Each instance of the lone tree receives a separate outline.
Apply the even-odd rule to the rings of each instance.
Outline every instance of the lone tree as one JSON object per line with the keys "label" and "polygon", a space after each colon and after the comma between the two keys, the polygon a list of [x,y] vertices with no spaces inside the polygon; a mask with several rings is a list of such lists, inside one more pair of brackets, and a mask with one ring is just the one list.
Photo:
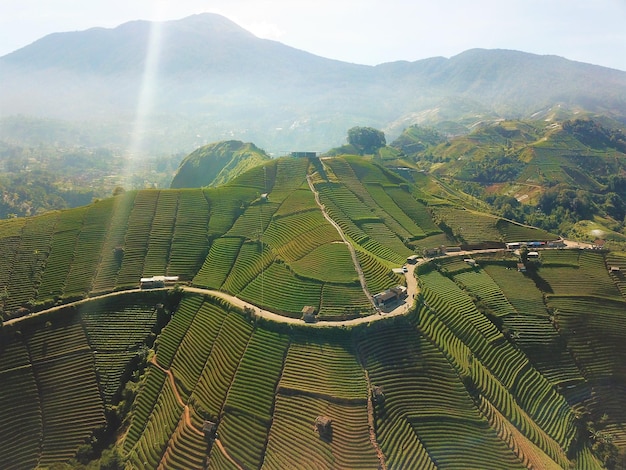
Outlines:
{"label": "lone tree", "polygon": [[372,154],[386,145],[386,141],[384,133],[382,131],[369,127],[354,127],[348,130],[348,143],[355,147],[359,151],[361,155],[366,154]]}

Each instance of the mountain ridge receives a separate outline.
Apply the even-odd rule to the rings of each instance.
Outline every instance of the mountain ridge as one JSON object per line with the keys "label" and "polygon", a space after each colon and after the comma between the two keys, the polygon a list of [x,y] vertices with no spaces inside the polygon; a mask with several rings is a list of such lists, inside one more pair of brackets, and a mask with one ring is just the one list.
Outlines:
{"label": "mountain ridge", "polygon": [[[113,29],[95,28],[80,32],[55,33],[0,58],[0,77],[4,85],[0,93],[0,108],[3,117],[22,114],[84,122],[120,119],[131,127],[139,105],[139,96],[150,84],[149,143],[152,148],[189,150],[207,143],[230,138],[256,142],[264,148],[280,151],[338,145],[344,140],[345,130],[355,125],[372,125],[396,137],[407,125],[459,120],[469,124],[486,119],[527,117],[537,111],[560,103],[571,115],[580,109],[605,114],[626,123],[626,72],[573,61],[556,56],[544,56],[502,49],[472,49],[449,58],[437,57],[410,62],[399,61],[370,66],[328,59],[267,39],[261,39],[220,15],[205,14],[159,23],[140,21],[126,23]],[[152,43],[161,46],[150,67],[146,67],[152,29],[155,34]],[[116,133],[117,141],[129,138]]]}

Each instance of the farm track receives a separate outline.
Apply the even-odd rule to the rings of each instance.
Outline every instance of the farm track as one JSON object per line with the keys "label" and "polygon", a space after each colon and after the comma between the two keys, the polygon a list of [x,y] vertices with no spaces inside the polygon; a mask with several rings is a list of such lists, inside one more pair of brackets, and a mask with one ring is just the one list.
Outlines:
{"label": "farm track", "polygon": [[327,212],[325,206],[321,203],[318,192],[315,188],[311,179],[310,175],[307,175],[307,182],[312,193],[313,193],[316,203],[320,209],[324,217],[337,231],[344,243],[348,248],[356,271],[358,275],[360,284],[363,291],[366,296],[376,309],[376,304],[372,296],[367,287],[364,273],[360,264],[353,246],[348,240],[340,226],[334,221]]}
{"label": "farm track", "polygon": [[[151,364],[159,369],[167,375],[173,390],[176,400],[183,408],[183,417],[185,425],[195,433],[200,436],[204,437],[203,431],[197,428],[192,422],[188,405],[183,400],[179,393],[174,376],[170,369],[166,369],[156,362],[156,354],[150,360]],[[234,460],[223,446],[219,439],[215,438],[214,442],[220,451],[229,462],[236,466],[239,470],[243,470],[243,467]]]}
{"label": "farm track", "polygon": [[[305,323],[303,320],[284,316],[261,308],[232,295],[220,291],[187,286],[181,286],[182,291],[204,295],[213,296],[225,300],[242,309],[248,308],[253,312],[254,316],[276,322],[302,325],[321,328],[332,327],[353,326],[374,321],[378,321],[390,317],[407,314],[413,305],[413,301],[418,292],[417,280],[414,274],[415,268],[420,264],[430,261],[430,259],[423,259],[414,265],[407,265],[408,271],[405,275],[407,286],[407,301],[401,304],[389,313],[378,313],[349,320],[333,321],[319,321],[315,323]],[[60,305],[24,316],[4,321],[5,326],[15,325],[25,320],[55,312],[65,308],[77,306],[95,300],[146,291],[139,288],[123,290],[95,296]],[[502,248],[492,249],[455,252],[444,256],[462,256],[480,253],[492,253],[502,251]],[[588,249],[592,245],[568,240],[564,240],[567,249]],[[159,288],[150,290],[168,290],[171,288]]]}

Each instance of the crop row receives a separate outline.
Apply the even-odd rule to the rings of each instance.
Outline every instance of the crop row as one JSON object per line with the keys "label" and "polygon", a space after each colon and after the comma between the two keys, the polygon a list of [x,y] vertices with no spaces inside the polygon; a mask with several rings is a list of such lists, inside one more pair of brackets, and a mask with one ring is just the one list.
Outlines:
{"label": "crop row", "polygon": [[[456,372],[436,347],[409,325],[386,326],[374,336],[360,342],[360,346],[372,384],[382,389],[385,398],[376,401],[377,427],[377,436],[389,466],[393,468],[435,468],[435,466],[473,468],[519,468],[520,463],[491,428],[475,407],[468,393]],[[403,357],[403,367],[390,369],[387,365],[399,357]],[[472,448],[480,448],[480,452],[472,452]]]}
{"label": "crop row", "polygon": [[210,209],[210,215],[208,223],[208,237],[212,239],[223,235],[232,227],[235,221],[245,211],[246,202],[255,198],[257,194],[256,190],[226,185],[221,187],[205,189],[204,194],[208,201]]}
{"label": "crop row", "polygon": [[225,310],[209,302],[204,302],[195,315],[178,348],[172,362],[171,369],[180,384],[181,394],[186,397],[193,391],[198,381],[227,314]]}
{"label": "crop row", "polygon": [[293,342],[290,347],[286,358],[282,376],[279,386],[281,390],[288,390],[338,399],[361,401],[364,405],[367,394],[367,390],[363,372],[349,343],[332,343],[317,341]]}
{"label": "crop row", "polygon": [[160,470],[185,470],[202,468],[205,462],[208,444],[201,431],[190,426],[185,419],[181,419],[170,437],[166,448],[157,468]]}
{"label": "crop row", "polygon": [[335,176],[362,200],[366,200],[369,196],[362,183],[384,180],[378,166],[371,165],[368,161],[360,160],[353,165],[354,161],[348,157],[336,158],[326,160],[325,164],[332,169]]}
{"label": "crop row", "polygon": [[232,227],[226,234],[227,237],[240,237],[251,240],[255,240],[260,239],[261,235],[267,228],[271,220],[274,213],[279,207],[279,203],[265,202],[259,202],[246,208],[245,212],[237,219]]}
{"label": "crop row", "polygon": [[455,282],[459,283],[481,301],[497,316],[502,316],[507,315],[516,311],[512,304],[507,299],[493,279],[482,270],[480,271],[472,271],[456,274],[454,277]]}
{"label": "crop row", "polygon": [[[368,438],[367,423],[367,410],[365,404],[339,404],[322,399],[301,395],[286,395],[278,393],[273,420],[262,469],[306,468],[378,468],[379,464],[375,451]],[[315,431],[314,422],[320,415],[331,419],[331,438],[323,438]]]}
{"label": "crop row", "polygon": [[133,208],[137,191],[131,191],[115,197],[113,203],[113,207],[111,211],[111,217],[105,241],[103,245],[100,263],[93,282],[93,290],[97,292],[104,292],[113,290],[116,285],[118,273],[120,268],[124,251],[125,236],[131,211]]}
{"label": "crop row", "polygon": [[300,188],[305,181],[307,169],[309,165],[308,159],[302,158],[283,158],[276,161],[276,177],[274,185],[270,193],[270,197],[273,202],[281,202],[289,196],[294,191]]}
{"label": "crop row", "polygon": [[403,280],[401,276],[394,274],[391,269],[383,264],[373,256],[360,249],[356,251],[357,256],[365,277],[368,290],[373,294],[378,293],[402,283]]}
{"label": "crop row", "polygon": [[[564,448],[568,447],[575,433],[572,414],[562,397],[555,392],[550,383],[535,370],[524,356],[507,342],[490,343],[473,332],[469,326],[458,319],[474,320],[475,315],[468,315],[468,310],[461,310],[459,304],[437,302],[433,297],[439,295],[443,298],[459,297],[465,295],[459,290],[455,292],[451,280],[447,288],[440,281],[435,291],[425,292],[426,304],[435,311],[437,316],[452,332],[469,346],[477,368],[485,367],[490,372],[479,374],[481,385],[496,407],[503,410],[506,403],[512,403],[513,399],[509,394],[513,395],[516,403],[535,421],[539,428],[543,430]],[[429,273],[421,277],[434,277],[438,273]],[[467,361],[467,357],[458,357],[458,361]],[[517,413],[513,418],[518,420],[521,415]]]}
{"label": "crop row", "polygon": [[127,433],[124,440],[123,449],[125,453],[129,453],[141,437],[144,431],[149,418],[161,393],[167,378],[166,374],[160,369],[156,367],[150,367],[147,372],[137,397],[133,404],[132,411],[132,419]]}
{"label": "crop row", "polygon": [[[466,345],[460,337],[449,328],[440,312],[423,306],[419,313],[419,325],[422,332],[440,349],[463,376],[468,376],[465,380],[468,390],[479,393],[492,403],[503,415],[529,439],[538,446],[552,458],[559,462],[568,462],[562,448],[564,444],[558,443],[533,421],[532,417],[519,406],[514,394],[516,390],[508,390],[489,370],[490,365],[485,366],[475,352]],[[571,422],[553,418],[552,427],[558,426],[562,429],[571,429]],[[511,367],[516,370],[516,366]]]}
{"label": "crop row", "polygon": [[492,323],[483,315],[478,312],[471,299],[452,281],[437,272],[431,272],[420,276],[419,280],[425,291],[424,297],[430,307],[437,311],[449,312],[453,328],[468,341],[468,345],[473,348],[479,344],[474,342],[482,339],[488,343],[494,342],[502,336]]}
{"label": "crop row", "polygon": [[312,210],[319,210],[313,194],[307,184],[307,187],[297,189],[291,192],[281,204],[277,211],[275,213],[274,217],[278,218],[301,212]]}
{"label": "crop row", "polygon": [[143,273],[151,230],[155,214],[159,196],[159,191],[153,190],[144,190],[137,193],[135,198],[134,205],[129,217],[125,240],[123,257],[117,280],[117,286],[124,287],[136,286]]}
{"label": "crop row", "polygon": [[425,233],[421,227],[417,226],[415,222],[405,213],[401,209],[386,191],[382,185],[378,184],[367,184],[365,187],[376,203],[380,208],[380,215],[384,222],[392,231],[396,233],[402,238],[411,240],[425,237]]}
{"label": "crop row", "polygon": [[315,187],[319,192],[321,202],[325,204],[328,200],[333,202],[347,217],[356,223],[363,221],[379,220],[378,216],[371,208],[367,206],[351,191],[345,185],[338,183],[320,183]]}
{"label": "crop row", "polygon": [[114,199],[110,198],[92,204],[88,209],[83,220],[83,224],[74,248],[74,257],[64,286],[64,295],[69,297],[86,295],[91,290],[93,279],[100,261],[100,257],[107,230],[111,220],[111,214],[114,207]]}
{"label": "crop row", "polygon": [[83,219],[87,210],[87,206],[69,211],[60,212],[50,245],[50,252],[47,258],[45,267],[39,287],[37,298],[40,300],[63,296],[64,291],[64,287],[67,275],[74,257],[74,251],[77,238],[81,230]]}
{"label": "crop row", "polygon": [[160,191],[152,222],[142,274],[145,276],[162,275],[166,275],[170,255],[174,229],[177,216],[178,207],[180,192],[172,190],[170,191]]}
{"label": "crop row", "polygon": [[[378,257],[393,263],[403,263],[409,251],[403,244],[402,249],[403,253],[400,254],[366,233],[337,206],[332,199],[328,198],[323,202],[328,212],[333,219],[350,239],[361,246],[372,254]],[[399,246],[396,242],[393,246]]]}
{"label": "crop row", "polygon": [[274,262],[248,285],[240,294],[243,299],[247,299],[263,307],[293,316],[299,317],[303,306],[312,306],[318,309],[321,294],[322,284],[315,282],[301,279],[293,275],[284,263]]}
{"label": "crop row", "polygon": [[44,466],[60,461],[65,461],[74,456],[79,446],[97,429],[105,424],[104,408],[95,374],[91,352],[79,352],[72,354],[68,354],[49,360],[37,362],[33,365],[41,399],[43,426],[43,436],[39,465]]}
{"label": "crop row", "polygon": [[[431,214],[424,204],[418,201],[407,191],[398,187],[386,187],[385,190],[387,193],[404,213],[418,226],[426,236],[435,235],[433,234],[441,233],[441,229],[434,223]],[[418,232],[414,235],[417,236]]]}
{"label": "crop row", "polygon": [[37,297],[37,291],[45,264],[45,260],[49,256],[50,243],[58,215],[57,213],[49,213],[42,216],[33,218],[23,227],[18,251],[13,263],[8,291],[8,297],[5,301],[5,310],[11,310],[17,309],[23,304]]}
{"label": "crop row", "polygon": [[290,263],[289,264],[295,273],[300,276],[329,282],[351,284],[358,282],[358,276],[356,272],[350,252],[344,243],[328,243],[319,246],[298,260]]}
{"label": "crop row", "polygon": [[29,355],[26,346],[22,341],[3,341],[2,347],[0,349],[0,373],[13,369],[29,365],[30,361]]}
{"label": "crop row", "polygon": [[[301,212],[284,217],[274,219],[263,235],[263,243],[267,244],[287,261],[291,261],[299,258],[316,246],[322,243],[341,240],[335,228],[330,225],[324,218],[320,210],[311,210],[309,211]],[[285,247],[295,243],[297,239],[301,239],[300,245],[304,245],[302,249],[286,249]],[[290,256],[291,251],[295,253]]]}
{"label": "crop row", "polygon": [[300,236],[295,236],[288,242],[283,245],[278,247],[275,251],[279,257],[288,263],[296,261],[322,245],[338,242],[340,238],[336,229],[329,224],[324,223],[315,228],[311,228]]}
{"label": "crop row", "polygon": [[585,373],[588,380],[595,381],[600,381],[608,377],[620,377],[620,380],[626,382],[622,369],[623,360],[626,359],[626,347],[622,339],[626,333],[626,320],[623,315],[626,310],[626,302],[603,299],[578,297],[578,298],[550,296],[548,300],[549,306],[554,309],[556,320],[560,328],[569,338],[568,344]]}
{"label": "crop row", "polygon": [[[5,297],[2,302],[3,308],[6,304],[5,298],[7,297],[10,284],[11,274],[18,251],[20,242],[19,236],[15,236],[3,239],[0,245],[0,292]],[[9,312],[4,308],[3,309],[3,315],[5,315]]]}
{"label": "crop row", "polygon": [[[381,245],[390,249],[395,253],[399,254],[402,259],[398,259],[398,263],[402,263],[406,258],[406,257],[413,254],[398,236],[387,227],[388,226],[383,223],[370,222],[361,224],[362,230],[370,237]],[[367,243],[362,245],[366,247]]]}
{"label": "crop row", "polygon": [[223,237],[215,240],[212,244],[206,259],[202,267],[193,280],[193,284],[209,288],[219,289],[226,279],[236,261],[240,249],[244,241],[243,237],[229,238]]}
{"label": "crop row", "polygon": [[[42,428],[43,424],[37,386],[32,368],[28,367],[0,373],[0,428],[6,438],[0,439],[0,468],[11,470],[18,470],[26,468],[35,468],[40,454],[40,444],[42,437]],[[3,362],[10,354],[5,349],[2,353]]]}
{"label": "crop row", "polygon": [[272,189],[275,183],[278,159],[272,160],[256,166],[236,176],[229,184],[229,186],[233,186],[242,187],[248,189],[254,189],[258,193],[269,193]]}
{"label": "crop row", "polygon": [[485,264],[484,269],[498,285],[506,297],[513,306],[520,314],[547,317],[548,313],[545,307],[542,291],[537,288],[534,281],[513,269],[501,266]]}
{"label": "crop row", "polygon": [[455,235],[466,243],[471,244],[479,243],[487,241],[502,241],[503,237],[497,227],[498,218],[481,214],[468,210],[449,207],[440,207],[435,210],[438,217],[444,220],[446,224],[450,227]]}
{"label": "crop row", "polygon": [[173,358],[182,340],[186,333],[203,301],[202,297],[194,295],[185,295],[181,301],[175,313],[172,318],[165,327],[157,339],[156,345],[157,355],[157,361],[162,367],[169,368]]}
{"label": "crop row", "polygon": [[364,293],[359,284],[347,286],[329,283],[325,283],[322,289],[321,306],[320,305],[319,317],[327,320],[351,318],[364,314],[369,314],[372,310],[372,305]]}
{"label": "crop row", "polygon": [[65,321],[42,328],[37,329],[32,333],[26,334],[30,358],[34,362],[51,358],[57,356],[62,356],[73,351],[81,351],[89,349],[89,344],[83,328],[80,322],[71,320]]}
{"label": "crop row", "polygon": [[220,439],[231,455],[246,468],[260,468],[263,461],[266,443],[272,419],[276,387],[283,367],[283,360],[288,344],[288,338],[284,336],[264,330],[256,329],[252,336],[239,365],[224,405],[224,412],[219,429]]}
{"label": "crop row", "polygon": [[185,279],[190,279],[197,273],[205,258],[208,248],[207,232],[210,213],[209,205],[202,190],[196,189],[181,190],[171,244],[171,249],[167,271],[167,275],[178,276]]}
{"label": "crop row", "polygon": [[203,412],[213,418],[220,416],[229,389],[231,385],[239,363],[251,336],[252,328],[241,316],[235,313],[231,313],[226,318],[211,348],[210,354],[203,369],[198,382],[192,393],[190,400],[197,404]]}
{"label": "crop row", "polygon": [[538,241],[553,240],[557,238],[555,235],[538,228],[523,225],[504,219],[499,219],[496,224],[497,230],[502,234],[502,238],[507,242],[526,241]]}
{"label": "crop row", "polygon": [[274,259],[274,255],[267,245],[263,245],[255,242],[244,242],[239,251],[239,253],[228,276],[222,285],[222,289],[231,293],[238,293],[243,289],[266,269],[270,266]]}
{"label": "crop row", "polygon": [[622,298],[621,294],[605,269],[600,270],[572,269],[568,267],[542,266],[539,272],[540,277],[549,285],[551,290],[554,295],[565,296],[593,296],[617,300]]}
{"label": "crop row", "polygon": [[[157,468],[162,458],[169,440],[180,420],[183,410],[176,398],[175,393],[169,380],[165,380],[162,388],[156,399],[138,440],[128,452],[129,461],[136,468]],[[125,449],[130,446],[129,436],[126,438]]]}

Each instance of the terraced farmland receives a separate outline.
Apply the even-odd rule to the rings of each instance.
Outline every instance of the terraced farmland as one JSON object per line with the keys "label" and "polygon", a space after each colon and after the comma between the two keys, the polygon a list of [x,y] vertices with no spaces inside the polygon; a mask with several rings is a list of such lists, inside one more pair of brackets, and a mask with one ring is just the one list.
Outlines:
{"label": "terraced farmland", "polygon": [[[416,199],[421,190],[374,164],[357,158],[311,161],[286,158],[270,162],[220,188],[131,192],[82,208],[24,220],[0,222],[0,262],[6,271],[0,273],[4,318],[25,316],[19,323],[5,323],[0,350],[0,430],[10,438],[0,442],[0,468],[36,468],[65,462],[108,423],[125,376],[140,381],[125,435],[119,434],[119,448],[128,468],[568,468],[601,468],[585,426],[602,426],[620,451],[626,448],[624,347],[626,305],[617,274],[608,268],[621,260],[598,252],[542,250],[539,264],[524,275],[511,268],[507,256],[478,258],[479,267],[471,267],[460,258],[445,257],[418,267],[420,292],[414,310],[406,317],[376,315],[377,322],[343,325],[288,323],[255,316],[213,295],[184,294],[172,318],[158,305],[179,298],[156,290],[125,293],[36,316],[26,314],[57,302],[136,287],[141,275],[178,275],[198,286],[229,292],[252,304],[298,319],[304,306],[314,306],[320,320],[340,320],[372,313],[351,255],[337,228],[327,220],[307,182],[307,172],[327,167],[310,178],[325,210],[353,245],[369,291],[376,293],[405,281],[390,269],[404,263],[417,245],[447,239],[430,217],[432,198]],[[536,232],[441,203],[436,210],[473,234],[464,240],[491,241],[519,237],[540,238]],[[168,324],[155,340],[154,324],[168,320]],[[138,365],[148,370],[140,380],[132,371]],[[209,422],[217,425],[217,435],[211,435]]]}
{"label": "terraced farmland", "polygon": [[131,362],[143,347],[156,321],[154,302],[158,302],[161,297],[152,296],[143,300],[130,295],[117,299],[88,303],[75,309],[66,308],[49,321],[25,327],[20,334],[4,337],[4,343],[0,351],[2,384],[0,394],[3,398],[2,430],[15,439],[4,440],[10,447],[4,448],[0,458],[0,468],[34,468],[37,464],[43,467],[66,461],[76,454],[77,449],[105,426],[105,405],[115,404],[122,377]]}

